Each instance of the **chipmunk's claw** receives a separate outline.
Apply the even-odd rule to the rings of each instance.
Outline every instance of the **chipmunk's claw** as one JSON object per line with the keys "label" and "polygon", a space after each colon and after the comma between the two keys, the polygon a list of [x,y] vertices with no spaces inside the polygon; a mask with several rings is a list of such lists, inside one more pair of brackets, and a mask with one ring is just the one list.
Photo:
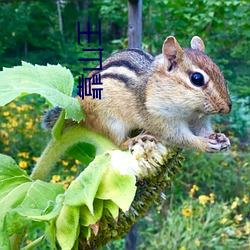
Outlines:
{"label": "chipmunk's claw", "polygon": [[209,152],[215,152],[226,151],[230,146],[230,142],[229,140],[224,134],[220,133],[214,133],[209,136]]}

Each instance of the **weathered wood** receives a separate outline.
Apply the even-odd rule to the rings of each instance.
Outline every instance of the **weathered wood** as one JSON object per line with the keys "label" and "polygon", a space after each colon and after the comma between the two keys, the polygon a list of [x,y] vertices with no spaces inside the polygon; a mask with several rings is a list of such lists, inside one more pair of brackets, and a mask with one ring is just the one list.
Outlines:
{"label": "weathered wood", "polygon": [[63,24],[61,10],[60,4],[60,0],[58,0],[56,1],[57,5],[58,16],[59,22],[59,29],[62,36],[64,35],[63,32]]}
{"label": "weathered wood", "polygon": [[129,0],[128,3],[128,48],[141,48],[142,46],[142,0]]}
{"label": "weathered wood", "polygon": [[127,234],[125,244],[125,249],[128,250],[136,250],[137,234],[137,224],[134,224],[131,228],[129,233]]}

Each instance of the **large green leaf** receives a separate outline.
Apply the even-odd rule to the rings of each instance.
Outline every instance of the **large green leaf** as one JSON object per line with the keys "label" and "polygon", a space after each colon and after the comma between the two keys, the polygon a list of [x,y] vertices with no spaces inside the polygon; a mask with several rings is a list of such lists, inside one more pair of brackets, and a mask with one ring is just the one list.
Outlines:
{"label": "large green leaf", "polygon": [[93,203],[96,193],[106,171],[109,165],[110,158],[110,154],[102,154],[104,155],[97,156],[93,162],[78,176],[76,180],[72,182],[68,189],[65,193],[65,199],[64,203],[71,206],[79,206],[86,205],[92,214],[94,213],[93,208]]}
{"label": "large green leaf", "polygon": [[131,204],[134,198],[136,190],[136,181],[135,176],[129,174],[123,175],[121,175],[121,173],[115,169],[111,167],[109,167],[104,175],[97,192],[96,197],[97,198],[105,200],[111,200],[121,208],[124,212],[128,211]]}
{"label": "large green leaf", "polygon": [[61,210],[60,214],[58,217],[56,221],[56,236],[59,243],[62,249],[67,250],[71,250],[73,247],[78,236],[79,232],[79,219],[80,209],[79,207],[64,205]]}
{"label": "large green leaf", "polygon": [[[31,180],[24,171],[20,169],[11,157],[4,155],[0,155],[0,202],[1,206],[0,213],[0,249],[9,249],[9,237],[15,233],[21,233],[23,228],[29,224],[32,220],[28,216],[32,217],[39,216],[46,212],[49,213],[51,209],[54,216],[53,219],[58,215],[62,205],[60,207],[60,198],[56,199],[57,195],[64,192],[63,186],[50,183],[46,183],[39,180],[35,181]],[[61,202],[62,204],[63,198]],[[55,206],[55,202],[57,202]]]}
{"label": "large green leaf", "polygon": [[[72,182],[68,189],[65,193],[65,197],[64,204],[72,206],[81,206],[86,205],[92,214],[93,216],[94,214],[93,204],[95,197],[104,200],[111,200],[119,207],[124,211],[128,210],[130,205],[133,200],[136,190],[136,180],[134,175],[130,174],[121,174],[118,169],[119,169],[119,165],[130,164],[130,156],[125,152],[123,153],[121,152],[124,162],[122,163],[119,161],[112,161],[112,157],[117,157],[116,151],[110,151],[110,152],[96,157],[94,161],[80,174],[76,180]],[[113,164],[116,164],[115,168]]]}
{"label": "large green leaf", "polygon": [[[18,166],[14,160],[14,159],[9,156],[2,154],[0,154],[0,181],[3,180],[5,180],[12,177],[23,176],[21,175],[28,177],[26,173]],[[2,191],[1,188],[0,190]]]}
{"label": "large green leaf", "polygon": [[65,110],[66,114],[66,118],[71,118],[74,120],[79,121],[83,119],[84,115],[81,106],[79,102],[76,98],[71,97],[73,89],[74,81],[72,75],[70,71],[64,67],[60,65],[51,65],[43,66],[35,65],[35,66],[25,62],[22,62],[22,66],[17,66],[13,68],[4,68],[2,72],[0,72],[0,107],[8,103],[13,100],[17,97],[23,95],[35,93],[39,94],[44,97],[54,106],[59,106]]}
{"label": "large green leaf", "polygon": [[95,224],[102,216],[103,214],[103,200],[97,199],[95,199],[93,203],[94,213],[94,215],[90,213],[89,209],[85,205],[80,207],[80,225],[83,226],[87,226]]}
{"label": "large green leaf", "polygon": [[79,160],[80,161],[86,165],[87,165],[91,162],[92,162],[95,157],[96,152],[96,148],[91,144],[83,142],[78,142],[80,143],[75,144],[69,148],[68,149],[66,152],[67,154],[75,159]]}

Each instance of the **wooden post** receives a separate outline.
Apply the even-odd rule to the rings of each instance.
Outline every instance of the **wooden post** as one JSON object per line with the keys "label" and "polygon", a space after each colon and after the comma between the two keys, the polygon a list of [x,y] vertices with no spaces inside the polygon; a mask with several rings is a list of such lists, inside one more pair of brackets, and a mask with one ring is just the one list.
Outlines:
{"label": "wooden post", "polygon": [[131,228],[129,233],[126,236],[125,245],[125,249],[128,250],[136,250],[137,236],[137,224],[134,224]]}
{"label": "wooden post", "polygon": [[128,48],[141,48],[142,46],[142,0],[128,0]]}

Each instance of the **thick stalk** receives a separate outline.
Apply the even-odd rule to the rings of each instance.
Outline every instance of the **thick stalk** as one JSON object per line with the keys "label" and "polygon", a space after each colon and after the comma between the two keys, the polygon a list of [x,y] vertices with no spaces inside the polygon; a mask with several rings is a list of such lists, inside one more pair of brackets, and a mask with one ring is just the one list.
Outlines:
{"label": "thick stalk", "polygon": [[109,140],[101,135],[93,132],[83,127],[79,126],[73,126],[64,131],[60,138],[53,138],[49,143],[39,159],[30,177],[34,180],[40,179],[41,180],[46,180],[46,179],[58,160],[59,160],[61,155],[71,146],[79,142],[84,142],[92,144],[95,146],[97,151],[96,154],[97,155],[104,153],[106,150],[110,150],[118,147]]}

